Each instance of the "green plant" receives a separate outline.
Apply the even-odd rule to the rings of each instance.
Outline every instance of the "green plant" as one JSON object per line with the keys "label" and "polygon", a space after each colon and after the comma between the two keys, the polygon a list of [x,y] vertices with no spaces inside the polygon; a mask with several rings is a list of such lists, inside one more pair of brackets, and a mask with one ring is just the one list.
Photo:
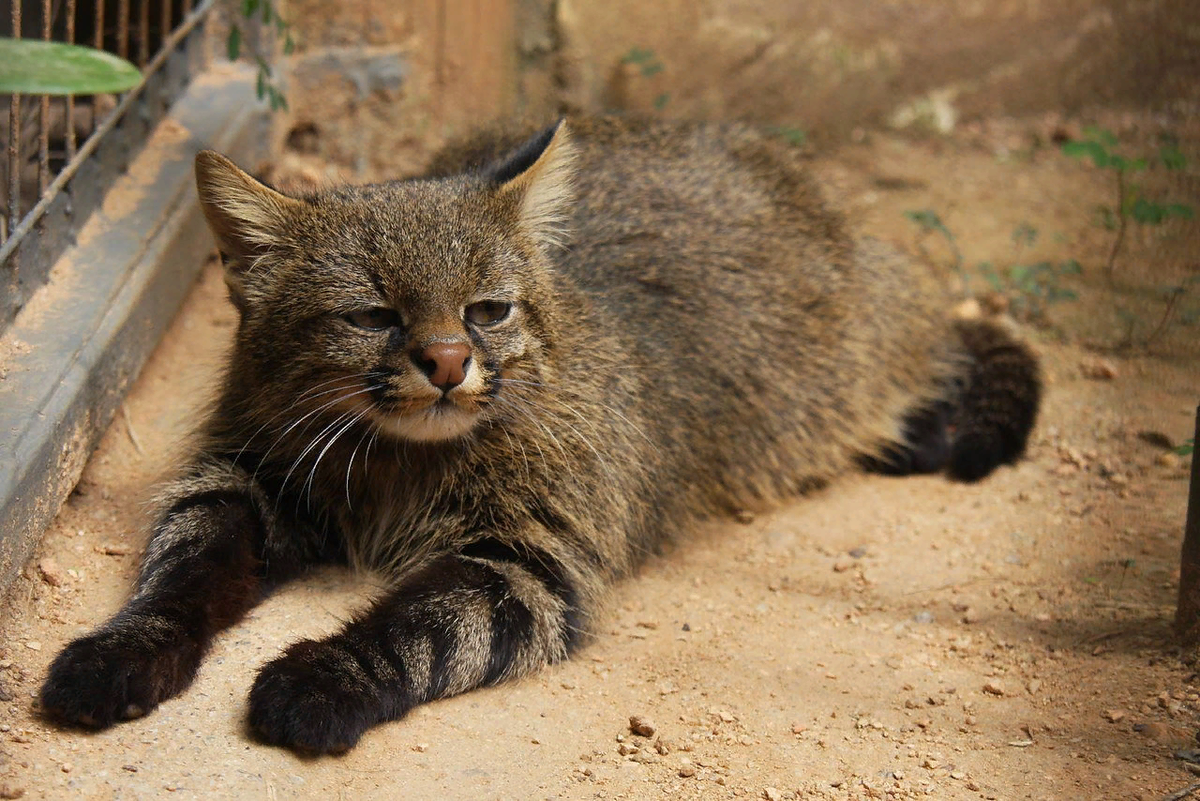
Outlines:
{"label": "green plant", "polygon": [[807,143],[807,132],[799,127],[793,126],[774,126],[766,129],[767,134],[780,139],[790,145],[797,147],[804,147]]}
{"label": "green plant", "polygon": [[964,268],[964,259],[954,236],[944,223],[936,211],[930,209],[912,210],[904,212],[904,216],[919,227],[919,237],[915,245],[923,251],[923,239],[932,234],[940,234],[945,240],[954,258],[953,267],[961,280],[963,293],[969,297],[971,295],[969,278]]}
{"label": "green plant", "polygon": [[[247,23],[253,22],[256,15],[267,30],[273,29],[276,35],[283,37],[283,53],[288,56],[293,52],[295,45],[288,22],[283,18],[271,0],[240,0],[240,14]],[[287,109],[286,97],[276,85],[272,66],[261,53],[254,53],[253,57],[257,67],[256,92],[259,100],[266,100],[273,110]],[[242,28],[236,18],[231,23],[226,43],[226,49],[229,60],[234,61],[240,57],[243,39]]]}
{"label": "green plant", "polygon": [[1071,259],[1055,262],[1045,260],[1033,263],[1023,263],[1020,258],[1022,251],[1033,246],[1038,239],[1038,230],[1022,222],[1013,232],[1012,239],[1015,248],[1014,263],[1005,270],[998,270],[989,262],[981,262],[978,266],[979,271],[994,290],[1008,297],[1014,313],[1032,320],[1045,321],[1047,308],[1055,303],[1076,299],[1078,294],[1062,285],[1062,277],[1081,274],[1082,268],[1078,261]]}
{"label": "green plant", "polygon": [[123,92],[136,86],[142,78],[141,72],[131,63],[114,55],[89,47],[41,40],[0,38],[0,64],[5,65],[0,71],[0,94],[67,95]]}
{"label": "green plant", "polygon": [[1128,176],[1147,169],[1154,163],[1170,170],[1180,170],[1186,166],[1186,159],[1175,142],[1165,141],[1155,156],[1128,157],[1115,151],[1120,142],[1112,132],[1093,126],[1084,130],[1085,139],[1065,142],[1062,146],[1062,153],[1076,159],[1089,158],[1097,168],[1111,170],[1115,178],[1113,205],[1098,207],[1098,221],[1105,229],[1116,231],[1106,264],[1106,270],[1110,283],[1113,277],[1116,260],[1123,246],[1129,221],[1133,221],[1141,225],[1161,225],[1173,217],[1192,219],[1195,211],[1187,204],[1155,201],[1145,196],[1141,186],[1130,181]]}
{"label": "green plant", "polygon": [[1194,438],[1190,438],[1184,441],[1181,445],[1174,449],[1174,453],[1180,456],[1184,456],[1193,455],[1195,444]]}
{"label": "green plant", "polygon": [[[665,66],[657,57],[653,50],[634,46],[625,54],[620,63],[636,65],[640,74],[644,78],[652,78],[665,70]],[[660,110],[666,107],[670,99],[670,94],[665,91],[656,96],[653,102],[655,109]]]}
{"label": "green plant", "polygon": [[1182,304],[1194,286],[1200,285],[1200,276],[1192,276],[1179,284],[1160,287],[1159,294],[1164,304],[1163,311],[1151,333],[1140,342],[1136,342],[1135,333],[1139,317],[1125,307],[1118,307],[1117,312],[1126,326],[1125,335],[1117,345],[1117,349],[1125,349],[1138,345],[1144,348],[1150,347],[1167,331],[1172,324],[1193,325],[1200,317],[1200,307],[1183,309]]}

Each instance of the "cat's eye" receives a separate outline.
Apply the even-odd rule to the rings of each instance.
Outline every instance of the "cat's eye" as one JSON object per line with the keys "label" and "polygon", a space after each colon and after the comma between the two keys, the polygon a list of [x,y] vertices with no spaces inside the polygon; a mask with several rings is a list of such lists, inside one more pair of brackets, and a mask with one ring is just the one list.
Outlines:
{"label": "cat's eye", "polygon": [[356,327],[372,331],[378,331],[401,326],[400,315],[393,309],[386,307],[371,307],[354,311],[343,316],[345,320]]}
{"label": "cat's eye", "polygon": [[497,324],[508,318],[511,313],[513,307],[510,302],[489,300],[471,304],[465,308],[465,319],[470,323],[477,326],[488,326]]}

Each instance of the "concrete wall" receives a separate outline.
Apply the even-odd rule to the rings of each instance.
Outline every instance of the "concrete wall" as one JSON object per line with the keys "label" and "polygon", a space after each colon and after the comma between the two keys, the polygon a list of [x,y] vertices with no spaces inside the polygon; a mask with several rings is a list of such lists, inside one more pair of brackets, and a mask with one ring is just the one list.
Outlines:
{"label": "concrete wall", "polygon": [[301,147],[320,147],[322,154],[364,175],[410,154],[415,164],[446,133],[495,116],[521,114],[548,118],[564,110],[628,109],[679,117],[740,118],[805,130],[819,138],[838,139],[860,126],[890,125],[944,129],[979,115],[1082,109],[1092,106],[1164,104],[1200,101],[1200,4],[1183,0],[704,0],[290,0],[288,9],[299,45],[288,88],[294,114],[280,127]]}

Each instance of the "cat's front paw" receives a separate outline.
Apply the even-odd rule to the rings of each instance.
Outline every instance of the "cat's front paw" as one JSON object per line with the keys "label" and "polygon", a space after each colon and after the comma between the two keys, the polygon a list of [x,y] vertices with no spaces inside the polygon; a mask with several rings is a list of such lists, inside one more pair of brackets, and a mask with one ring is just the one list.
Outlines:
{"label": "cat's front paw", "polygon": [[104,630],[71,642],[52,663],[40,694],[40,706],[44,712],[63,721],[95,728],[106,728],[119,721],[140,717],[187,686],[194,676],[200,660],[200,648],[185,640],[165,645],[135,627]]}
{"label": "cat's front paw", "polygon": [[268,743],[316,753],[341,753],[352,747],[370,726],[392,717],[380,696],[380,690],[346,648],[330,642],[302,641],[291,645],[283,655],[265,665],[259,673],[250,692],[248,719],[251,728]]}

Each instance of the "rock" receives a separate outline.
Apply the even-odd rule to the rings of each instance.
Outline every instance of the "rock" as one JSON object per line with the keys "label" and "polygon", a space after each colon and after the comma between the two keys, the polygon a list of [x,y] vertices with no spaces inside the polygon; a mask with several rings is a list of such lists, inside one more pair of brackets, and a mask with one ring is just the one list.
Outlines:
{"label": "rock", "polygon": [[0,785],[0,799],[18,799],[23,797],[25,793],[25,788],[5,783]]}
{"label": "rock", "polygon": [[983,692],[999,697],[1005,695],[1005,689],[1002,683],[997,680],[991,680],[983,685]]}
{"label": "rock", "polygon": [[696,772],[696,768],[692,765],[686,764],[679,768],[678,773],[679,777],[687,778],[695,776]]}
{"label": "rock", "polygon": [[639,715],[634,715],[629,718],[629,729],[635,734],[644,737],[652,737],[657,730],[655,725],[652,720],[647,717]]}
{"label": "rock", "polygon": [[1039,679],[1032,679],[1027,684],[1026,688],[1030,695],[1036,695],[1040,690],[1043,682]]}
{"label": "rock", "polygon": [[1101,358],[1091,358],[1083,361],[1080,365],[1081,374],[1086,378],[1094,380],[1114,380],[1119,374],[1117,367],[1109,360]]}
{"label": "rock", "polygon": [[1118,723],[1126,717],[1126,712],[1118,709],[1112,709],[1104,711],[1103,718],[1111,723]]}
{"label": "rock", "polygon": [[765,787],[761,796],[769,801],[781,801],[782,795],[778,789],[773,787]]}
{"label": "rock", "polygon": [[1155,460],[1158,465],[1165,468],[1173,470],[1178,468],[1181,464],[1181,460],[1179,456],[1171,452],[1159,453]]}
{"label": "rock", "polygon": [[617,748],[618,752],[621,756],[628,756],[636,753],[640,750],[638,746],[628,743],[620,743]]}
{"label": "rock", "polygon": [[1133,727],[1135,731],[1150,739],[1167,746],[1178,747],[1189,746],[1195,742],[1190,731],[1164,722],[1153,722],[1145,724],[1138,724]]}
{"label": "rock", "polygon": [[119,543],[105,543],[97,548],[97,551],[105,555],[116,556],[122,556],[130,554],[133,550],[131,546]]}
{"label": "rock", "polygon": [[48,557],[40,560],[37,566],[42,580],[47,584],[53,587],[60,587],[66,581],[66,575],[53,558]]}

